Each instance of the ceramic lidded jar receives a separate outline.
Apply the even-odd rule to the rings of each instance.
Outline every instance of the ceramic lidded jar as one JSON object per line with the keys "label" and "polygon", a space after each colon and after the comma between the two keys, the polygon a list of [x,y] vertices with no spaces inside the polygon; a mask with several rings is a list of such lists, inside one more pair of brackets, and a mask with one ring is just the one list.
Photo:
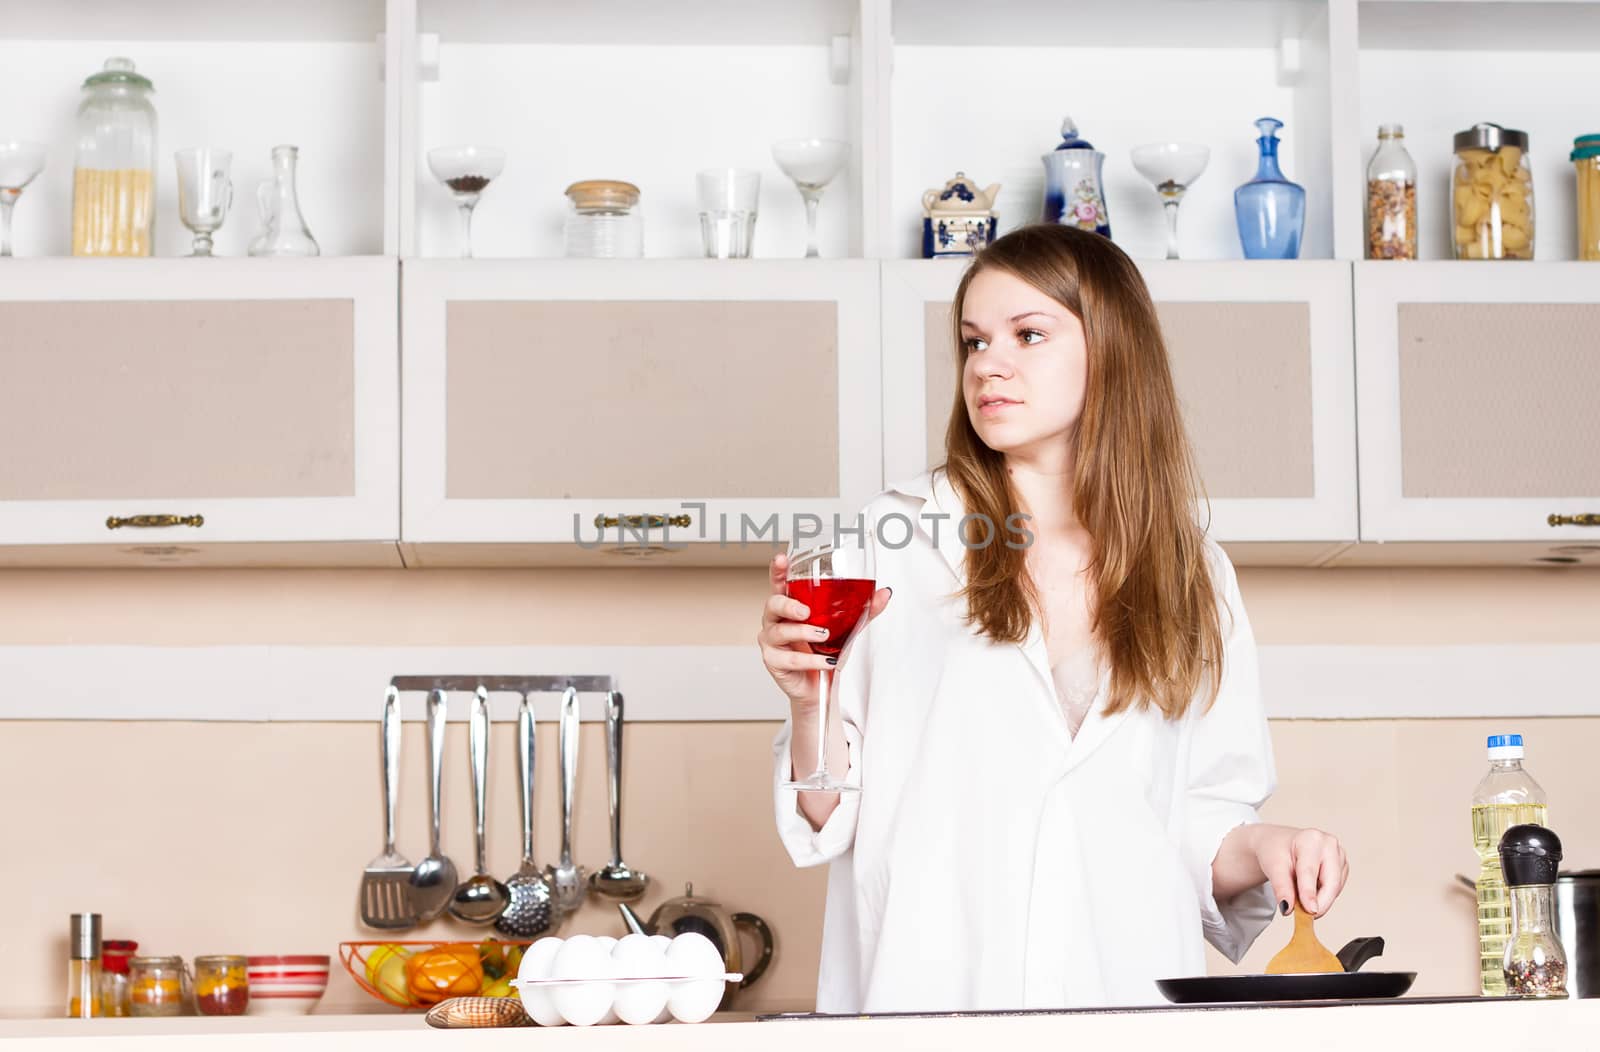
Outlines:
{"label": "ceramic lidded jar", "polygon": [[1102,172],[1105,155],[1079,136],[1076,124],[1070,116],[1064,119],[1061,128],[1062,142],[1041,158],[1046,174],[1046,186],[1042,222],[1074,226],[1109,238],[1111,234],[1103,190]]}
{"label": "ceramic lidded jar", "polygon": [[981,189],[961,171],[941,189],[930,189],[923,194],[923,215],[922,258],[957,257],[971,256],[991,242],[995,236],[997,219],[993,210],[1001,184],[993,184]]}

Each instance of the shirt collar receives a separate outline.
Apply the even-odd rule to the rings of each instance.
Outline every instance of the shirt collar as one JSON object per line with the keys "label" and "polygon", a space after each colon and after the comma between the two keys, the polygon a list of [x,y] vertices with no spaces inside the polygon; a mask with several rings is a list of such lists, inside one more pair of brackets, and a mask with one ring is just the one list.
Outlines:
{"label": "shirt collar", "polygon": [[944,468],[937,468],[911,479],[889,485],[890,490],[928,505],[916,512],[912,525],[934,543],[959,584],[965,585],[965,550],[959,535],[959,525],[966,509]]}

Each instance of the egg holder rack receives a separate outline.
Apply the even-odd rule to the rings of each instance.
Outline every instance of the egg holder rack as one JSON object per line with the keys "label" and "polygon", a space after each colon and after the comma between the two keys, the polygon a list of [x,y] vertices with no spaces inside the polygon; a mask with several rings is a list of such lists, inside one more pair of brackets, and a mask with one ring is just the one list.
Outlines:
{"label": "egg holder rack", "polygon": [[[604,1025],[612,1022],[639,1025],[665,1022],[669,1019],[682,1023],[696,1023],[704,1021],[710,1014],[679,1014],[672,1010],[677,992],[685,985],[695,983],[717,983],[718,997],[705,999],[713,1012],[721,997],[721,988],[727,983],[739,983],[743,978],[741,972],[698,976],[665,976],[603,979],[575,978],[515,979],[509,984],[518,992],[531,1019],[540,1026],[577,1025]],[[661,984],[667,988],[660,999],[666,1006],[653,1018],[621,1019],[615,1013],[615,998],[599,1021],[569,1019],[563,1014],[558,998],[552,997],[539,998],[539,994],[551,994],[563,988],[638,986],[644,984]]]}

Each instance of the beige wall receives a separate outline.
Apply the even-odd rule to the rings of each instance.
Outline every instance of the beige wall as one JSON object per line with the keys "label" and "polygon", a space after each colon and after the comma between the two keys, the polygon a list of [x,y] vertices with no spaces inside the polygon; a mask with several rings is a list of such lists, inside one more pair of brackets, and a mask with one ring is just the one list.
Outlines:
{"label": "beige wall", "polygon": [[[14,904],[0,933],[0,1011],[35,1009],[58,999],[66,913],[93,908],[107,915],[107,932],[168,952],[332,952],[338,940],[360,937],[353,900],[360,869],[380,848],[374,727],[364,724],[0,722],[0,787],[9,864],[0,868],[0,900]],[[613,571],[322,571],[9,572],[0,575],[0,643],[306,644],[741,643],[751,638],[764,581],[752,571],[619,570]],[[1418,993],[1467,992],[1474,979],[1472,900],[1450,878],[1474,865],[1466,828],[1466,800],[1481,768],[1482,735],[1502,723],[1449,721],[1275,722],[1280,788],[1267,817],[1336,830],[1352,855],[1352,888],[1320,928],[1330,946],[1360,934],[1388,938],[1387,966],[1418,969]],[[773,835],[766,783],[772,724],[636,724],[628,737],[626,857],[658,878],[647,908],[688,880],[733,907],[763,913],[779,931],[779,962],[742,1005],[756,1009],[804,1007],[814,983],[823,874],[792,869]],[[1258,637],[1265,643],[1600,642],[1600,574],[1555,570],[1245,571],[1240,575]],[[1600,866],[1600,815],[1580,806],[1592,793],[1591,759],[1600,751],[1600,720],[1511,720],[1530,737],[1530,765],[1553,795],[1552,817],[1577,865]],[[515,869],[518,848],[509,726],[495,728],[490,868],[502,877]],[[593,866],[606,856],[603,751],[594,728],[586,726],[577,843],[579,861]],[[400,846],[415,859],[426,849],[421,728],[407,726]],[[445,849],[462,866],[471,859],[463,741],[452,727]],[[537,854],[547,862],[557,847],[552,734],[544,735]],[[595,905],[578,917],[574,930],[616,933],[617,916]],[[1281,922],[1243,963],[1257,970],[1288,934]],[[340,975],[324,1005],[356,1007],[363,995]],[[443,923],[419,935],[444,936]]]}

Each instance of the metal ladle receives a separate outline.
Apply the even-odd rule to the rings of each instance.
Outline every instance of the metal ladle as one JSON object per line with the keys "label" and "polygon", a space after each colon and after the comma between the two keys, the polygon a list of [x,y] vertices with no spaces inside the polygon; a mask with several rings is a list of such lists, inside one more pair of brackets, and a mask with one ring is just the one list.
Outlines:
{"label": "metal ladle", "polygon": [[546,867],[545,876],[552,890],[552,903],[559,919],[578,911],[585,895],[585,874],[572,860],[573,809],[576,785],[580,723],[579,701],[576,688],[568,685],[562,697],[559,730],[560,794],[563,821],[560,858],[556,865]]}
{"label": "metal ladle", "polygon": [[469,747],[472,772],[476,847],[476,874],[458,886],[449,906],[451,915],[466,923],[481,925],[491,924],[501,916],[510,900],[510,893],[505,885],[487,873],[485,842],[485,825],[489,723],[487,688],[480,685],[474,695],[469,726]]}
{"label": "metal ladle", "polygon": [[621,808],[622,737],[624,714],[624,699],[620,691],[612,691],[607,694],[606,723],[608,762],[611,850],[610,862],[592,875],[589,885],[596,893],[615,900],[630,901],[642,897],[650,884],[648,874],[630,868],[622,861],[620,844]]}
{"label": "metal ladle", "polygon": [[533,860],[533,837],[532,826],[536,743],[534,714],[529,697],[524,693],[519,707],[518,728],[518,749],[522,826],[522,856],[519,870],[505,882],[511,899],[504,912],[495,924],[497,931],[517,939],[532,939],[544,934],[552,928],[555,919],[551,901],[552,889]]}
{"label": "metal ladle", "polygon": [[441,853],[441,782],[447,711],[444,692],[438,688],[429,692],[427,703],[427,725],[430,749],[431,827],[431,853],[417,864],[410,879],[412,904],[422,922],[431,921],[442,915],[453,899],[459,879],[453,863]]}

